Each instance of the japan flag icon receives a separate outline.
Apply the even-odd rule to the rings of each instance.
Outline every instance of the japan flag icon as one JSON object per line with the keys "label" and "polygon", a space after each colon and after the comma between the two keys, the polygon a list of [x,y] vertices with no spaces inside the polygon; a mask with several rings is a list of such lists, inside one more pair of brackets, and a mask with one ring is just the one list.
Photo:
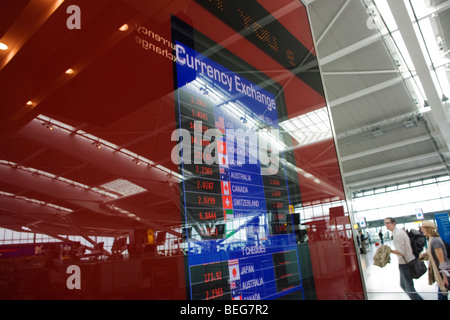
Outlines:
{"label": "japan flag icon", "polygon": [[229,260],[229,269],[230,281],[235,281],[240,280],[239,264],[239,260],[237,259],[232,259],[234,260]]}

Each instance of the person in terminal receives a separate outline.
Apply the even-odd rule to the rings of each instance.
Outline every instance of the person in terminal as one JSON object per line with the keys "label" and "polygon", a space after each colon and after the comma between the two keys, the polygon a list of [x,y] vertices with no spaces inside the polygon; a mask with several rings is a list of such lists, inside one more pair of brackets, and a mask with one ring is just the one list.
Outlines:
{"label": "person in terminal", "polygon": [[428,238],[428,250],[424,259],[430,261],[430,265],[428,270],[429,276],[429,284],[438,283],[438,300],[448,300],[449,279],[447,270],[450,263],[449,256],[444,243],[437,232],[435,224],[430,221],[423,221],[420,229],[424,235]]}
{"label": "person in terminal", "polygon": [[411,300],[424,300],[416,291],[414,285],[413,278],[407,265],[408,262],[412,261],[415,257],[412,250],[409,237],[405,231],[400,229],[396,228],[396,220],[392,218],[386,218],[384,222],[387,229],[392,232],[393,236],[393,242],[395,249],[392,250],[392,253],[396,254],[398,257],[400,276],[400,287],[404,290]]}
{"label": "person in terminal", "polygon": [[367,252],[365,243],[365,239],[364,235],[360,229],[359,234],[359,241],[358,241],[360,245],[360,250],[361,254],[366,254]]}

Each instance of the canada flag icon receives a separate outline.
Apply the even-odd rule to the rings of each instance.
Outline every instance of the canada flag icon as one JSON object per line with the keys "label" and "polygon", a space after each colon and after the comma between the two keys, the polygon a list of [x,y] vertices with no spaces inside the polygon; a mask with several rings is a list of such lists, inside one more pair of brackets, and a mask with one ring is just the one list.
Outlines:
{"label": "canada flag icon", "polygon": [[231,195],[230,188],[230,182],[228,181],[221,181],[222,190],[222,194],[225,195]]}

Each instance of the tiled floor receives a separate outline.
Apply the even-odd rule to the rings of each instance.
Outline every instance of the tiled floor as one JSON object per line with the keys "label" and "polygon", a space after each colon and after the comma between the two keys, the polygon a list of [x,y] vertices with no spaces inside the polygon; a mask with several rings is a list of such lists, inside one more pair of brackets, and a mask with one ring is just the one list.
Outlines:
{"label": "tiled floor", "polygon": [[[383,268],[373,265],[373,256],[377,249],[373,244],[368,250],[367,254],[361,255],[361,263],[365,280],[367,295],[368,300],[409,300],[409,298],[400,287],[400,280],[397,255],[391,253],[391,262]],[[436,284],[428,285],[428,278],[427,273],[420,278],[414,281],[416,291],[426,300],[437,300],[437,294],[438,288]],[[384,243],[392,247],[391,243],[388,241]]]}

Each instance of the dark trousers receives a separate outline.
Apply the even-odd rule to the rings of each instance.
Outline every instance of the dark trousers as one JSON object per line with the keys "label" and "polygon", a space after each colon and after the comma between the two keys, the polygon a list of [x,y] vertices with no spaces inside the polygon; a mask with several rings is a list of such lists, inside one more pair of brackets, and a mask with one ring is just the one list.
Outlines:
{"label": "dark trousers", "polygon": [[443,294],[439,286],[438,287],[438,300],[448,300],[448,292],[447,294]]}
{"label": "dark trousers", "polygon": [[423,300],[421,296],[417,293],[414,287],[414,283],[409,269],[407,265],[405,264],[399,264],[400,276],[400,285],[403,290],[404,290],[411,300]]}

